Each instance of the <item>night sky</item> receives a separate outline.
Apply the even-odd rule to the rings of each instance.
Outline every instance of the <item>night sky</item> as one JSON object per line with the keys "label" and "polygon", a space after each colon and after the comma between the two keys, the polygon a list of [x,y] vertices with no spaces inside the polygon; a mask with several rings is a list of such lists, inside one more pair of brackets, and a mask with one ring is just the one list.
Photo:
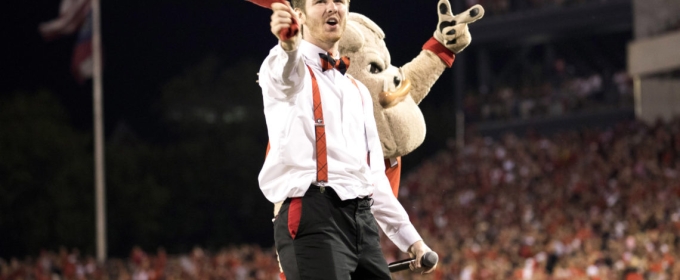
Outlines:
{"label": "night sky", "polygon": [[[277,41],[269,31],[270,11],[241,0],[206,0],[202,1],[156,0],[134,1],[133,0],[102,1],[102,26],[104,53],[104,93],[106,128],[108,133],[121,119],[139,132],[153,132],[154,114],[152,107],[160,95],[161,86],[173,77],[182,73],[187,68],[195,65],[209,54],[238,61],[246,58],[260,62]],[[37,30],[39,24],[57,17],[60,0],[37,0],[33,1],[13,1],[0,20],[3,21],[5,49],[1,59],[4,71],[0,94],[5,95],[19,91],[32,92],[45,88],[56,94],[70,113],[74,125],[81,130],[91,130],[91,82],[80,86],[73,78],[70,71],[70,62],[76,35],[67,36],[47,43],[43,40]],[[437,23],[436,0],[420,1],[379,1],[354,0],[351,4],[351,11],[365,14],[381,26],[387,35],[386,41],[395,66],[401,66],[417,55],[423,43],[431,36]],[[450,78],[452,70],[448,70],[435,88],[447,90],[453,87],[444,81]]]}

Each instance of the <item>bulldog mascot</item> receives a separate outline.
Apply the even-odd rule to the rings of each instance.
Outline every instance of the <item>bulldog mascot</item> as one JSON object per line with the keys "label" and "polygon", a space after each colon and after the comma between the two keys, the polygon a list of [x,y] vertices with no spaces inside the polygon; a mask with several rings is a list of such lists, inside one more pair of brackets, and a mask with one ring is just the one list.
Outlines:
{"label": "bulldog mascot", "polygon": [[418,106],[445,69],[451,67],[457,54],[467,47],[472,39],[467,25],[482,18],[485,12],[481,5],[476,5],[457,15],[453,15],[449,0],[440,0],[437,6],[439,21],[433,37],[423,45],[423,50],[412,61],[401,67],[392,66],[390,55],[385,43],[385,34],[377,24],[361,14],[350,13],[346,29],[340,42],[340,54],[350,57],[351,62],[348,73],[366,85],[373,97],[374,113],[385,159],[386,173],[390,180],[394,195],[398,196],[401,168],[401,156],[407,155],[423,143],[427,131],[423,115]]}
{"label": "bulldog mascot", "polygon": [[[471,43],[471,35],[467,25],[483,18],[484,10],[481,5],[476,5],[457,15],[453,14],[449,0],[440,0],[437,5],[438,23],[432,38],[424,44],[421,52],[412,61],[401,67],[392,66],[390,55],[385,43],[385,35],[382,29],[366,16],[356,13],[350,13],[345,32],[340,42],[340,54],[349,57],[351,62],[347,73],[352,77],[361,81],[369,90],[372,96],[375,118],[385,159],[386,173],[391,184],[394,195],[398,197],[401,169],[401,157],[410,153],[423,143],[426,132],[424,117],[418,106],[444,71],[452,66],[456,55],[466,48]],[[274,206],[274,217],[278,214],[282,202]],[[249,0],[257,4],[258,1]],[[259,4],[266,7],[268,4]]]}
{"label": "bulldog mascot", "polygon": [[[449,0],[440,0],[437,7],[439,21],[432,38],[425,43],[421,52],[412,61],[401,67],[391,65],[390,53],[385,44],[385,35],[381,28],[366,16],[356,13],[349,13],[347,27],[340,42],[340,54],[349,57],[351,62],[347,73],[352,77],[361,81],[371,92],[375,118],[385,159],[386,173],[390,181],[394,195],[398,196],[401,170],[401,157],[410,153],[423,143],[427,131],[423,115],[418,106],[444,71],[452,66],[456,55],[466,48],[471,43],[471,35],[467,25],[483,18],[484,10],[481,5],[476,5],[457,15],[453,15]],[[278,214],[281,203],[275,204],[274,215]]]}

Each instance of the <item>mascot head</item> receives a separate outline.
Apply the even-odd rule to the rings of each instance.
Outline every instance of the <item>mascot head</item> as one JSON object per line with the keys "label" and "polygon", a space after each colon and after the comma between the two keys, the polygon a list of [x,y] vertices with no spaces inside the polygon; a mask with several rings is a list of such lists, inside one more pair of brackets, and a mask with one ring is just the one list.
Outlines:
{"label": "mascot head", "polygon": [[425,133],[425,124],[423,116],[414,99],[410,96],[411,82],[405,75],[401,69],[392,65],[390,54],[384,41],[385,35],[381,28],[367,17],[356,13],[350,13],[345,33],[340,42],[340,53],[350,57],[351,63],[348,73],[366,85],[371,93],[374,105],[374,112],[383,150],[385,157],[395,157],[407,154],[415,149],[424,141]]}

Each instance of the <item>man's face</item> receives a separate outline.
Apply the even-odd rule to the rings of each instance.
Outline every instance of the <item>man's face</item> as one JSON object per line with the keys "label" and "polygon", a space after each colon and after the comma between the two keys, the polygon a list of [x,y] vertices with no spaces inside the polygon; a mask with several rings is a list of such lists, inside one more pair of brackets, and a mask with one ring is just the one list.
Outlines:
{"label": "man's face", "polygon": [[301,20],[305,27],[305,40],[318,45],[333,44],[338,42],[344,32],[346,24],[346,17],[348,10],[348,0],[307,0],[305,4],[305,11],[300,11],[301,15]]}

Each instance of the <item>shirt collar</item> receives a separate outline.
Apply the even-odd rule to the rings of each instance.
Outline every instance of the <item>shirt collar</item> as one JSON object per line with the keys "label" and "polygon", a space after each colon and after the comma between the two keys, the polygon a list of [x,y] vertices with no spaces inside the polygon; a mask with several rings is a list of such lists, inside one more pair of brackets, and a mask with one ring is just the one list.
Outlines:
{"label": "shirt collar", "polygon": [[[328,52],[319,47],[302,39],[300,44],[299,49],[305,60],[306,64],[319,70],[322,69],[320,60],[319,53],[326,53]],[[339,57],[338,53],[333,57],[336,59],[340,58]]]}

